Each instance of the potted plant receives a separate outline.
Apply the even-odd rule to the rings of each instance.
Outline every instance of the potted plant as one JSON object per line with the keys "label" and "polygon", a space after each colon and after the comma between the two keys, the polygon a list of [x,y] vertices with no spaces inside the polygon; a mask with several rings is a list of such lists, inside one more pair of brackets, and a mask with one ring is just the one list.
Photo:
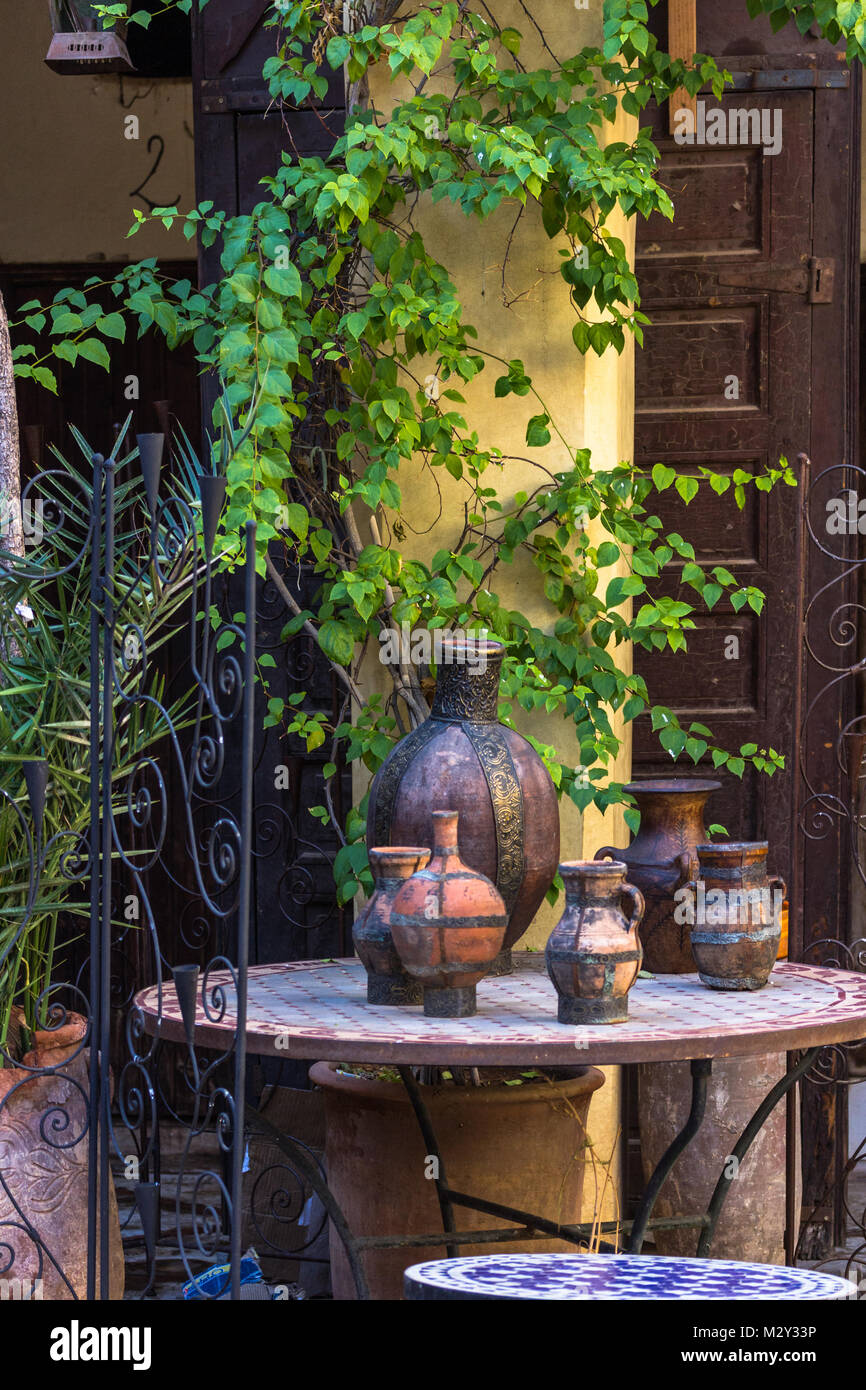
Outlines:
{"label": "potted plant", "polygon": [[[529,1069],[422,1068],[421,1090],[439,1145],[448,1181],[454,1189],[567,1224],[580,1222],[586,1166],[597,1162],[587,1127],[591,1096],[604,1084],[603,1072],[592,1067]],[[317,1062],[310,1070],[310,1080],[323,1089],[326,1118],[326,1165],[329,1185],[355,1235],[418,1234],[442,1229],[435,1185],[435,1156],[428,1153],[407,1093],[395,1069]],[[403,1269],[418,1261],[443,1257],[443,1246],[368,1251],[363,1258],[372,1299],[401,1299]],[[342,1243],[331,1227],[331,1288],[335,1299],[354,1299],[355,1289]],[[458,1206],[454,1214],[458,1230],[502,1229],[509,1222]],[[498,1252],[567,1250],[575,1247],[553,1240],[496,1244]],[[596,1182],[594,1209],[599,1214],[606,1181]],[[463,1255],[490,1252],[490,1245],[460,1246]]]}

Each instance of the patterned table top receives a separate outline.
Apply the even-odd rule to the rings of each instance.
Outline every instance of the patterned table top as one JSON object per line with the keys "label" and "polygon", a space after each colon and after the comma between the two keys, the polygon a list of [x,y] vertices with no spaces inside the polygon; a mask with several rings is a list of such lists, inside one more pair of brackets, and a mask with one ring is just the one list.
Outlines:
{"label": "patterned table top", "polygon": [[[849,1041],[866,1036],[866,974],[801,964],[778,963],[766,988],[755,992],[716,992],[703,987],[697,975],[663,976],[638,981],[631,992],[629,1021],[616,1025],[567,1026],[557,1022],[556,995],[539,955],[520,954],[514,975],[484,980],[478,987],[478,1013],[474,1018],[456,1020],[425,1018],[420,1007],[373,1006],[366,1003],[366,975],[358,959],[303,962],[252,967],[248,976],[247,1049],[253,1054],[338,1061],[419,1064],[496,1065],[612,1063],[743,1055]],[[168,1040],[183,1041],[185,1036],[173,984],[157,985],[136,996],[148,1031]],[[222,982],[227,1002],[221,1021],[206,1019],[200,988],[195,1035],[198,1046],[226,1049],[233,1043],[235,996],[229,975],[213,973],[207,988]]]}
{"label": "patterned table top", "polygon": [[856,1298],[857,1286],[849,1280],[812,1270],[731,1261],[631,1255],[496,1254],[436,1260],[408,1267],[404,1275],[406,1297],[411,1300],[558,1300],[563,1301],[604,1300],[838,1300]]}

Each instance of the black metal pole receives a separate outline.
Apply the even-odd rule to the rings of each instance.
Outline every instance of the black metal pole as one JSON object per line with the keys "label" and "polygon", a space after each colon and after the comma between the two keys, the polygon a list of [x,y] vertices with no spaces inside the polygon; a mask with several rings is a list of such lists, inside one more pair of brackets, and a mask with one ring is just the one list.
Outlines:
{"label": "black metal pole", "polygon": [[99,1016],[100,904],[100,773],[101,769],[100,626],[102,572],[101,555],[103,484],[103,456],[96,453],[93,457],[93,488],[91,505],[90,564],[90,819],[88,837],[90,865],[89,992],[90,1031],[88,1133],[88,1212],[86,1289],[88,1301],[96,1298],[96,1239],[99,1192],[98,1121],[100,1102],[100,1064],[97,1052],[97,1040],[100,1034]]}
{"label": "black metal pole", "polygon": [[101,903],[101,928],[99,936],[99,1066],[100,1098],[97,1134],[99,1158],[99,1247],[100,1251],[99,1296],[103,1299],[110,1299],[109,1146],[111,1100],[109,1078],[111,983],[111,875],[112,853],[112,771],[114,684],[114,600],[113,594],[115,541],[114,532],[114,458],[107,458],[104,465],[104,560],[102,594],[103,641],[102,686],[102,850],[100,868]]}
{"label": "black metal pole", "polygon": [[245,612],[244,689],[241,808],[241,857],[238,914],[237,967],[237,1029],[235,1043],[234,1093],[234,1121],[232,1151],[231,1212],[231,1298],[237,1300],[240,1296],[240,1277],[245,1114],[247,989],[251,895],[253,812],[255,661],[256,612],[255,522],[247,521],[245,528]]}
{"label": "black metal pole", "polygon": [[[456,1229],[452,1204],[449,1195],[444,1163],[429,1113],[425,1104],[418,1084],[409,1066],[399,1066],[398,1070],[411,1103],[423,1137],[429,1156],[434,1158],[436,1165],[436,1172],[434,1178],[443,1224],[443,1228],[446,1233],[454,1233]],[[446,1249],[449,1258],[457,1257],[457,1247],[452,1244],[447,1244]]]}

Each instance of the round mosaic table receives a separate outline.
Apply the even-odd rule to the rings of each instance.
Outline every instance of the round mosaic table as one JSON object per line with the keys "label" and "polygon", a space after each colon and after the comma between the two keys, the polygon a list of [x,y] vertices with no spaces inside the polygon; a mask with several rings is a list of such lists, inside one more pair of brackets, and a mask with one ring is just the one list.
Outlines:
{"label": "round mosaic table", "polygon": [[857,1298],[857,1285],[845,1279],[811,1270],[724,1260],[705,1260],[660,1256],[547,1254],[498,1254],[431,1261],[409,1267],[404,1274],[405,1296],[412,1301],[495,1300],[595,1301],[600,1300],[840,1300]]}
{"label": "round mosaic table", "polygon": [[[814,1062],[822,1046],[866,1037],[866,975],[804,964],[778,963],[766,988],[756,992],[717,992],[704,988],[696,974],[639,979],[630,995],[628,1022],[614,1025],[561,1025],[557,1020],[556,995],[540,954],[519,953],[513,975],[483,980],[478,987],[478,1012],[473,1018],[455,1020],[427,1018],[420,1009],[367,1004],[365,970],[356,958],[255,966],[247,974],[246,1027],[238,1038],[236,990],[230,972],[213,972],[199,979],[194,966],[176,970],[180,996],[169,982],[142,991],[136,998],[139,1024],[162,1040],[226,1051],[239,1047],[262,1056],[387,1064],[397,1067],[413,1107],[428,1153],[437,1159],[435,1181],[444,1231],[424,1238],[424,1245],[444,1244],[449,1258],[459,1255],[453,1208],[460,1205],[513,1223],[499,1233],[504,1240],[533,1231],[578,1245],[586,1244],[589,1227],[556,1221],[452,1190],[414,1066],[432,1064],[467,1066],[566,1066],[684,1060],[691,1062],[692,1096],[688,1120],[655,1166],[633,1222],[609,1225],[628,1234],[629,1259],[640,1255],[660,1189],[702,1124],[713,1059],[774,1051],[800,1054],[760,1104],[726,1160],[706,1212],[687,1222],[700,1230],[697,1256],[707,1256],[732,1178],[770,1113]],[[308,1151],[249,1108],[247,1123],[267,1135],[319,1195],[346,1250],[359,1297],[367,1297],[362,1255],[363,1247],[404,1244],[405,1238],[355,1237]]]}
{"label": "round mosaic table", "polygon": [[[357,958],[251,967],[248,978],[246,1046],[249,1053],[287,1058],[417,1065],[541,1065],[610,1064],[754,1055],[854,1040],[866,1034],[866,975],[804,964],[778,963],[766,988],[755,992],[710,991],[692,974],[639,979],[631,992],[627,1023],[584,1026],[559,1024],[555,992],[540,954],[517,953],[514,975],[484,980],[477,986],[478,1012],[473,1018],[455,1020],[426,1018],[420,1009],[368,1005],[365,970]],[[208,990],[224,990],[224,1004],[204,1009],[200,989],[195,1018],[195,1040],[200,1046],[226,1050],[233,1045],[236,1024],[234,991],[229,974],[214,972],[207,981]],[[136,997],[148,1030],[167,1040],[185,1042],[186,1030],[173,984],[149,987]]]}

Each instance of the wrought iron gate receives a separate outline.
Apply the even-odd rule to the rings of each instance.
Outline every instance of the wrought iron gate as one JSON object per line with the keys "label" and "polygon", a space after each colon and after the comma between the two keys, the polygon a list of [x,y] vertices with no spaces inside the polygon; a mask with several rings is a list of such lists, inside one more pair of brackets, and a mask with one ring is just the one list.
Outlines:
{"label": "wrought iron gate", "polygon": [[[0,1097],[0,1279],[16,1282],[19,1297],[41,1297],[46,1280],[60,1297],[117,1297],[120,1252],[111,1164],[133,1185],[152,1282],[159,1215],[159,1122],[165,1110],[187,1130],[181,1167],[196,1165],[189,1214],[176,1205],[175,1238],[190,1280],[220,1256],[230,1268],[210,1296],[239,1297],[246,1063],[244,1030],[253,869],[253,796],[256,594],[254,525],[248,524],[243,543],[244,613],[237,622],[214,616],[214,548],[226,481],[202,471],[167,497],[159,489],[163,436],[139,436],[138,449],[120,457],[123,431],[110,458],[92,457],[92,478],[60,467],[45,469],[25,487],[24,507],[39,508],[46,524],[39,545],[22,560],[5,559],[4,577],[28,597],[16,616],[38,623],[40,595],[63,592],[72,577],[89,570],[89,603],[73,618],[89,632],[90,726],[78,736],[89,756],[89,809],[86,822],[44,836],[45,810],[57,772],[43,758],[24,759],[22,796],[2,792],[0,807],[17,845],[18,897],[0,963],[7,974],[19,962],[36,924],[48,916],[57,967],[35,1004],[35,1026],[26,1052],[4,1037]],[[205,948],[203,966],[167,957],[151,882],[159,874],[196,907],[195,945]],[[172,977],[184,1016],[183,1104],[163,1082],[162,993]],[[178,698],[168,699],[171,673],[159,668],[167,630],[186,634],[190,682]],[[237,1020],[227,1052],[209,1059],[195,1045],[196,1007],[212,1022],[229,1015]],[[135,1002],[126,1010],[122,1037],[113,1026],[113,1007],[127,1000],[129,958],[136,959],[131,978],[155,984],[158,1007],[150,1020]],[[68,1225],[73,1202],[86,1224],[86,1257],[69,1254],[53,1216],[64,1206]],[[229,740],[242,749],[234,810],[222,795]],[[57,892],[87,924],[85,932],[57,926]],[[197,1140],[213,1134],[216,1162],[198,1164]],[[153,624],[154,613],[165,609],[167,627]],[[25,1169],[27,1163],[43,1164],[41,1176]],[[49,886],[56,908],[45,911]],[[16,641],[8,626],[1,641]]]}
{"label": "wrought iron gate", "polygon": [[[798,960],[850,970],[866,970],[866,702],[866,626],[863,622],[866,561],[860,539],[858,502],[866,469],[844,461],[815,466],[804,457],[801,482],[806,594],[802,605],[801,712],[798,724],[799,831],[798,860],[802,858],[802,914],[792,946]],[[866,1128],[862,1135],[849,1128],[849,1110],[860,1097],[853,1090],[866,1079],[866,1047],[863,1042],[824,1048],[807,1078],[803,1094],[803,1204],[798,1256],[803,1259],[842,1259],[846,1272],[856,1278],[866,1272]]]}

